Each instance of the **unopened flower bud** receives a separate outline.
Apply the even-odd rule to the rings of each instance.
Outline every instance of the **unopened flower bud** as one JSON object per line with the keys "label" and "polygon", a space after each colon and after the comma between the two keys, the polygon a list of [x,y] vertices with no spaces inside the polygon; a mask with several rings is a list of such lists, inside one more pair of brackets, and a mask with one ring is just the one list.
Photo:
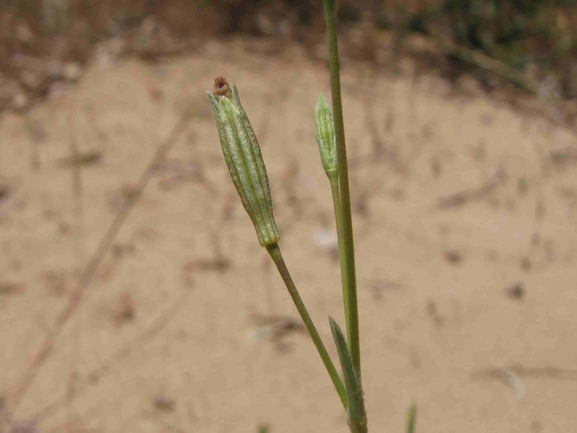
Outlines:
{"label": "unopened flower bud", "polygon": [[315,117],[317,133],[317,141],[321,157],[321,161],[324,169],[328,177],[332,178],[337,175],[338,164],[336,142],[334,127],[333,115],[330,107],[324,95],[320,94],[315,110]]}
{"label": "unopened flower bud", "polygon": [[256,136],[245,112],[241,104],[236,86],[231,89],[226,79],[222,77],[216,77],[213,90],[208,95],[213,107],[218,131],[223,152],[231,177],[243,204],[255,227],[259,241],[262,246],[267,246],[279,242],[280,236],[273,216],[272,203],[267,173]]}

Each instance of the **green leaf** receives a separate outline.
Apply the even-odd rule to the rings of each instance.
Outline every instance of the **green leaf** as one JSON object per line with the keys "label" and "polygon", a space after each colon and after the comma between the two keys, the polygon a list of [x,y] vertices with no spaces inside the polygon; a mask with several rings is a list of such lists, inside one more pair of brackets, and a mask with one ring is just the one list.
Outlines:
{"label": "green leaf", "polygon": [[358,374],[355,370],[347,343],[343,333],[338,324],[329,316],[329,322],[339,357],[343,373],[345,386],[347,391],[348,401],[347,420],[352,433],[367,433],[367,422],[362,389]]}
{"label": "green leaf", "polygon": [[412,403],[409,409],[407,419],[407,433],[414,433],[415,431],[417,415],[417,405],[414,403]]}

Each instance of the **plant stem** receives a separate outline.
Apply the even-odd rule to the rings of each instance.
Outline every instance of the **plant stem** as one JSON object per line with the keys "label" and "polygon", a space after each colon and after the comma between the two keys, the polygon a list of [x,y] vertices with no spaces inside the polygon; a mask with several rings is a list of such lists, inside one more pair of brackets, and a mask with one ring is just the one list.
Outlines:
{"label": "plant stem", "polygon": [[346,148],[340,81],[340,69],[335,19],[336,19],[335,6],[335,0],[323,0],[327,26],[331,83],[331,89],[337,148],[338,166],[338,181],[340,197],[340,204],[342,243],[339,238],[339,251],[341,255],[341,267],[344,263],[343,274],[345,283],[343,287],[344,303],[347,310],[347,335],[353,364],[360,378],[361,374],[360,342],[359,333],[357,292],[356,287],[356,275],[354,254],[353,231],[350,198],[349,181]]}
{"label": "plant stem", "polygon": [[343,383],[332,361],[320,336],[314,324],[296,287],[282,256],[278,243],[274,243],[266,247],[268,252],[275,264],[287,288],[304,323],[332,381],[345,409],[348,410],[348,401],[347,392]]}
{"label": "plant stem", "polygon": [[344,236],[342,216],[342,209],[338,179],[338,174],[333,176],[329,176],[334,208],[337,232],[340,263],[343,295],[346,329],[351,329],[350,318],[350,313],[349,300],[346,288],[347,286],[347,270],[345,260],[346,253],[344,249],[345,244],[344,240]]}

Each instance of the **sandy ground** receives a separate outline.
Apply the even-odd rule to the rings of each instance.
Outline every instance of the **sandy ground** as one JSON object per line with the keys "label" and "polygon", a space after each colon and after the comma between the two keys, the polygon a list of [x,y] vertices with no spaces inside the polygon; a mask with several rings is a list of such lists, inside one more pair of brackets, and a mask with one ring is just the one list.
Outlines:
{"label": "sandy ground", "polygon": [[[212,45],[204,53],[153,65],[130,61],[92,68],[81,82],[25,115],[10,114],[0,120],[0,392],[4,397],[3,428],[11,432],[255,432],[267,425],[270,432],[347,432],[340,403],[307,335],[291,325],[298,316],[285,289],[259,244],[226,172],[206,92],[216,74],[235,80],[258,135],[267,164],[285,259],[333,356],[327,315],[343,323],[330,192],[317,153],[312,112],[319,92],[328,92],[326,67],[303,59],[297,48],[273,59],[241,52],[232,45]],[[406,410],[413,400],[419,405],[418,432],[577,432],[577,319],[577,247],[577,137],[569,130],[539,118],[520,114],[489,98],[457,95],[440,78],[396,76],[358,64],[346,64],[343,79],[358,265],[365,391],[371,432],[403,432]],[[88,285],[77,285],[115,216],[134,199],[140,177],[171,133],[177,138],[165,159],[156,161],[155,171]],[[62,322],[63,326],[46,358],[34,367],[35,356]],[[173,132],[184,117],[185,130]]]}

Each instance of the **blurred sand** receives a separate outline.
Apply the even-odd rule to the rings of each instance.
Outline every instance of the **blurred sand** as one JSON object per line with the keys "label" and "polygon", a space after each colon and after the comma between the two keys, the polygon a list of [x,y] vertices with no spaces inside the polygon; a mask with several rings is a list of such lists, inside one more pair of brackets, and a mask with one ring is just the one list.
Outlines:
{"label": "blurred sand", "polygon": [[[334,229],[330,191],[316,151],[313,112],[318,93],[329,89],[325,66],[304,60],[297,49],[273,60],[239,52],[233,45],[212,45],[203,54],[152,65],[130,60],[110,66],[92,68],[80,83],[25,115],[8,114],[0,120],[0,342],[0,392],[9,400],[47,333],[74,292],[75,282],[117,212],[133,193],[138,177],[189,106],[194,118],[144,192],[98,270],[80,308],[74,312],[18,409],[9,411],[14,425],[35,424],[38,432],[255,432],[266,423],[272,432],[347,432],[345,420],[337,397],[310,340],[301,332],[281,332],[298,315],[258,241],[225,169],[206,93],[217,74],[236,82],[259,139],[268,169],[284,256],[332,355],[327,315],[342,323],[338,265],[331,247]],[[577,319],[577,266],[577,138],[573,132],[539,118],[523,115],[485,97],[463,97],[438,78],[397,76],[358,64],[344,64],[343,86],[351,175],[359,282],[364,376],[370,432],[403,432],[407,408],[413,400],[419,405],[418,432],[577,432]]]}

